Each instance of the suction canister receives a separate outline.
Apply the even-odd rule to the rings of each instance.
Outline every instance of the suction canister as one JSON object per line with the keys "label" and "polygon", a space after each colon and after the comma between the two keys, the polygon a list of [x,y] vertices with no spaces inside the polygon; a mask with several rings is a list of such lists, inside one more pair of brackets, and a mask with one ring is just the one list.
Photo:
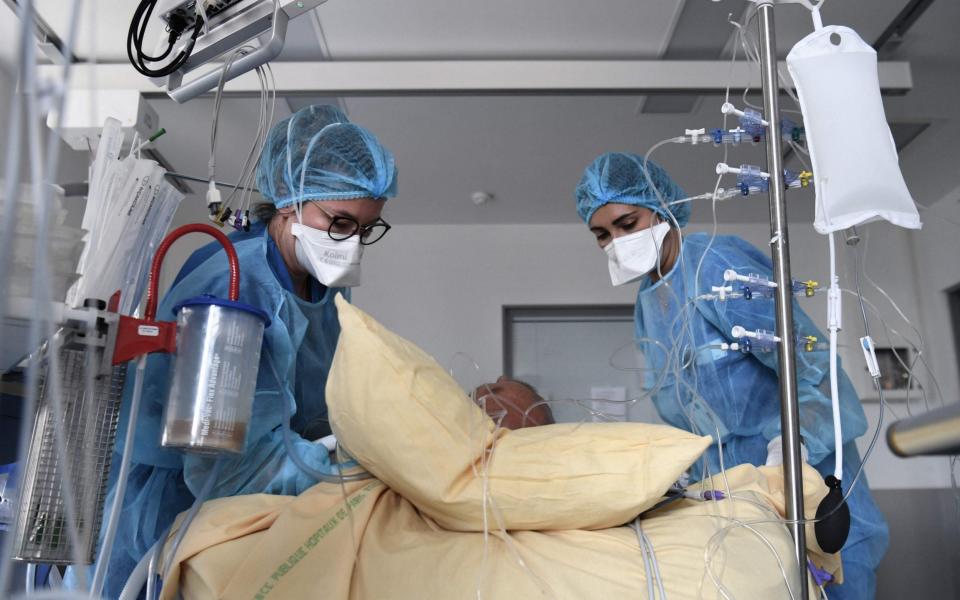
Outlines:
{"label": "suction canister", "polygon": [[177,349],[172,362],[172,375],[165,411],[162,445],[198,453],[239,453],[243,451],[255,390],[264,330],[269,321],[262,311],[239,302],[208,296],[202,296],[182,303],[173,310],[177,313]]}

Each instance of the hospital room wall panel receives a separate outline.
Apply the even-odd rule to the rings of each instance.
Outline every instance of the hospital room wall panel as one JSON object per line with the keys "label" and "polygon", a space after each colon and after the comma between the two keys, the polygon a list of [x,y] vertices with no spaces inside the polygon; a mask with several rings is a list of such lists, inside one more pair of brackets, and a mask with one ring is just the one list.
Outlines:
{"label": "hospital room wall panel", "polygon": [[[550,401],[554,419],[559,422],[601,421],[603,417],[593,414],[590,410],[599,410],[618,420],[663,423],[652,403],[644,396],[644,360],[633,349],[633,306],[574,307],[564,314],[555,309],[535,307],[531,309],[507,309],[510,313],[504,315],[505,336],[504,367],[505,374],[533,385],[544,399]],[[592,400],[600,398],[627,401],[623,404],[600,403],[595,406]],[[597,314],[602,307],[606,314]]]}
{"label": "hospital room wall panel", "polygon": [[[945,291],[960,284],[960,198],[960,182],[957,175],[958,160],[955,148],[960,135],[960,104],[953,100],[960,94],[958,53],[960,38],[954,35],[939,36],[951,30],[960,12],[960,4],[953,2],[934,2],[917,26],[927,34],[914,36],[900,51],[919,57],[912,64],[915,89],[905,96],[884,98],[885,109],[890,120],[927,120],[933,124],[900,153],[900,164],[914,200],[928,208],[921,210],[922,230],[911,234],[915,278],[911,285],[917,289],[920,299],[919,321],[927,344],[926,356],[937,375],[947,401],[960,401],[960,377],[954,331],[960,324],[951,323]],[[950,47],[934,50],[932,45],[936,39],[949,40]]]}
{"label": "hospital room wall panel", "polygon": [[915,285],[920,291],[920,324],[927,343],[926,356],[936,374],[946,400],[952,402],[960,401],[960,374],[956,336],[960,323],[952,320],[946,293],[960,284],[960,204],[960,185],[934,204],[936,213],[924,212],[924,232],[910,235],[917,263]]}
{"label": "hospital room wall panel", "polygon": [[480,377],[487,379],[498,376],[502,369],[502,306],[508,305],[553,304],[632,304],[636,291],[626,288],[611,288],[600,252],[583,227],[568,225],[481,226],[405,225],[391,230],[389,240],[370,248],[364,258],[364,285],[355,290],[354,299],[359,305],[399,333],[413,340],[443,363],[460,351],[469,355],[480,365]]}
{"label": "hospital room wall panel", "polygon": [[[959,349],[955,341],[955,329],[960,323],[951,323],[946,291],[960,284],[960,236],[960,184],[957,177],[957,154],[954,150],[960,131],[960,107],[956,102],[946,100],[960,95],[960,81],[957,77],[957,61],[949,55],[939,54],[935,60],[918,60],[912,64],[916,89],[905,97],[884,99],[887,113],[892,119],[916,120],[920,116],[934,124],[900,153],[900,164],[914,200],[928,208],[921,210],[922,230],[910,234],[914,264],[914,280],[908,284],[918,291],[921,309],[917,311],[918,323],[926,342],[926,358],[936,374],[945,399],[952,402],[960,401],[960,371],[957,358]],[[944,28],[960,13],[960,7],[955,3],[935,2],[926,18]],[[914,39],[913,45],[929,43],[928,39]]]}
{"label": "hospital room wall panel", "polygon": [[890,530],[890,546],[878,570],[877,589],[877,600],[897,600],[905,598],[951,599],[960,597],[960,571],[956,568],[960,550],[960,538],[957,534],[958,508],[954,491],[947,489],[918,489],[914,490],[874,490],[874,496],[881,510],[887,518]]}

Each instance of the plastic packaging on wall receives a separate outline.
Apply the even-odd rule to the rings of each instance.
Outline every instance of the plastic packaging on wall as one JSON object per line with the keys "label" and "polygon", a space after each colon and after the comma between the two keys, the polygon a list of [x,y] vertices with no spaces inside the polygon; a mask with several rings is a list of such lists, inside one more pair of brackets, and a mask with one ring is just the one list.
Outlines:
{"label": "plastic packaging on wall", "polygon": [[805,131],[815,179],[816,199],[815,229],[823,235],[882,218],[905,228],[919,229],[921,224],[918,212],[908,190],[899,166],[896,147],[887,122],[880,94],[876,52],[850,28],[839,26],[821,27],[797,43],[787,57],[788,68],[796,86],[805,123]]}
{"label": "plastic packaging on wall", "polygon": [[81,276],[67,295],[67,303],[78,306],[85,298],[108,298],[117,290],[121,291],[121,313],[130,314],[139,303],[147,278],[147,267],[155,249],[166,232],[183,195],[164,179],[166,171],[154,161],[138,158],[134,155],[121,156],[124,134],[117,119],[108,118],[105,123],[94,162],[90,170],[90,187],[82,227],[90,232],[77,268]]}

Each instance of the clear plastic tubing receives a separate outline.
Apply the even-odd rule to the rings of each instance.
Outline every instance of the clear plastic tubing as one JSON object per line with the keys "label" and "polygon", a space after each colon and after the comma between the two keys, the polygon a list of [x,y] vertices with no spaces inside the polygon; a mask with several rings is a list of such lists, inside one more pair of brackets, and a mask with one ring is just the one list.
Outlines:
{"label": "clear plastic tubing", "polygon": [[[208,474],[200,493],[196,498],[188,513],[181,523],[170,549],[166,554],[164,560],[164,573],[162,581],[165,581],[169,575],[173,560],[189,528],[199,511],[202,505],[208,498],[220,474],[223,465],[222,461],[218,459],[210,473]],[[162,546],[157,548],[156,557],[160,554]],[[148,572],[148,577],[152,576]],[[146,600],[152,600],[151,597]]]}
{"label": "clear plastic tubing", "polygon": [[[372,478],[371,474],[365,472],[347,475],[339,473],[325,473],[309,466],[298,453],[294,445],[293,439],[294,433],[290,426],[292,416],[288,400],[281,402],[283,409],[283,438],[285,447],[292,461],[305,474],[319,481],[339,484],[343,482],[359,481]],[[266,352],[267,362],[274,378],[283,388],[289,400],[289,393],[277,371],[269,351]]]}
{"label": "clear plastic tubing", "polygon": [[160,538],[141,559],[136,566],[127,581],[119,596],[119,600],[137,600],[146,580],[149,565],[153,558],[159,551],[166,538]]}
{"label": "clear plastic tubing", "polygon": [[147,355],[141,355],[137,362],[132,398],[128,420],[128,424],[124,442],[124,451],[122,455],[117,482],[115,487],[116,491],[102,545],[98,555],[91,591],[91,596],[98,599],[101,595],[115,539],[130,469],[131,458],[140,402],[142,397],[144,374]]}

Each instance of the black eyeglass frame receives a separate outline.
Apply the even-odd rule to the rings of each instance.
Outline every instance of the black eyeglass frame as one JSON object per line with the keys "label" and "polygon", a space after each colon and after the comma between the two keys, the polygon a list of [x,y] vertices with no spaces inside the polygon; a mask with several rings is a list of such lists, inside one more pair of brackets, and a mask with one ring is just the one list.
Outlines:
{"label": "black eyeglass frame", "polygon": [[[336,215],[330,220],[330,224],[327,229],[328,236],[333,240],[338,242],[347,240],[356,235],[360,235],[360,244],[366,246],[371,245],[381,240],[392,227],[391,225],[381,218],[379,218],[373,223],[366,225],[362,225],[356,220],[348,216]],[[334,230],[338,223],[342,225],[346,224],[344,231],[350,230],[350,233],[335,233]],[[378,228],[382,228],[382,232],[371,240],[364,237],[376,232]]]}

